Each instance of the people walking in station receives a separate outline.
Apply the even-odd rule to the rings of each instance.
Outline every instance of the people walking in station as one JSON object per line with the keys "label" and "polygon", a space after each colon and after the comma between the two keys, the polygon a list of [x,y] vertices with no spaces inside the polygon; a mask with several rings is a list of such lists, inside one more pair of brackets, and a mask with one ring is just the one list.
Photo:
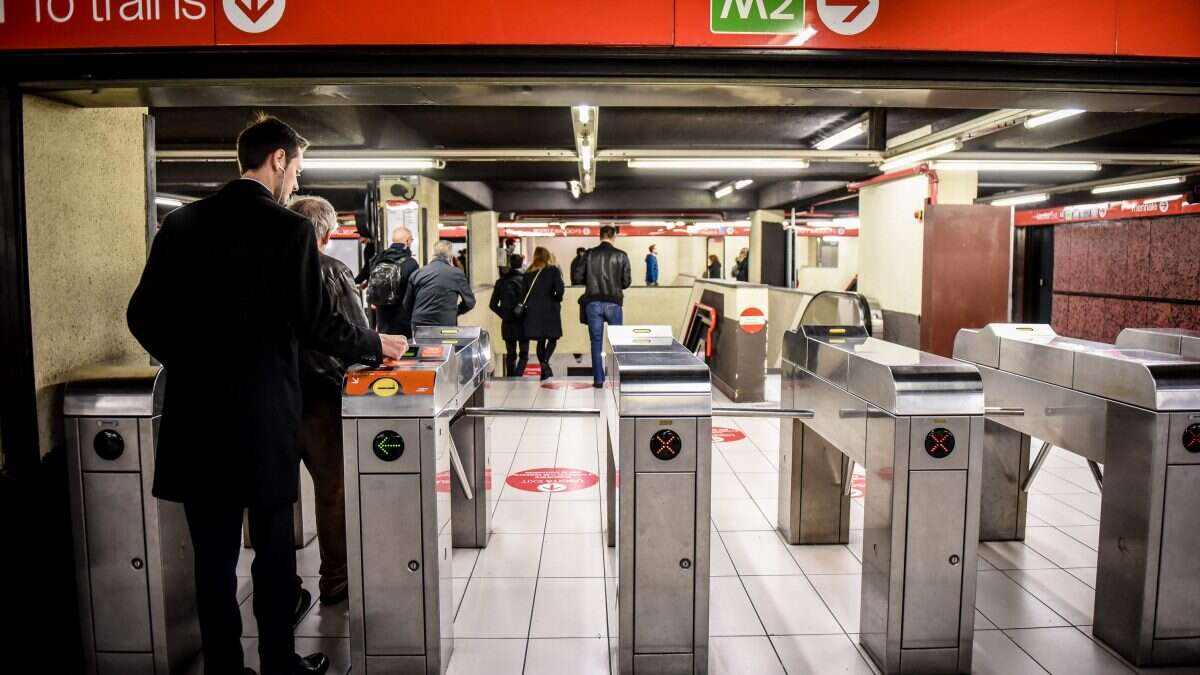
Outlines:
{"label": "people walking in station", "polygon": [[587,252],[585,274],[585,293],[581,299],[589,332],[594,388],[603,388],[605,380],[603,357],[604,324],[623,325],[623,291],[631,286],[631,266],[627,254],[613,245],[617,229],[612,226],[603,226],[600,230],[600,244]]}
{"label": "people walking in station", "polygon": [[710,254],[708,257],[708,265],[706,269],[705,277],[711,279],[722,279],[722,272],[720,259],[716,255]]}
{"label": "people walking in station", "polygon": [[404,303],[405,311],[410,314],[413,327],[422,326],[457,326],[458,316],[474,308],[476,299],[464,272],[452,264],[453,253],[452,242],[441,239],[433,245],[431,261],[410,276]]}
{"label": "people walking in station", "polygon": [[[323,605],[339,604],[348,598],[348,574],[341,413],[341,391],[348,364],[337,357],[312,349],[305,349],[301,359],[302,423],[299,442],[301,457],[313,480],[320,563],[319,598]],[[318,248],[322,282],[325,294],[333,309],[362,330],[369,326],[355,286],[351,270],[342,262],[324,253],[336,224],[336,211],[328,201],[319,197],[303,197],[293,201],[289,208],[311,220]]]}
{"label": "people walking in station", "polygon": [[586,274],[586,257],[587,249],[582,247],[576,248],[576,256],[572,261],[570,267],[570,281],[572,286],[581,286],[585,284]]}
{"label": "people walking in station", "polygon": [[645,261],[646,266],[645,281],[647,286],[658,286],[659,268],[657,256],[656,245],[651,245],[646,256]]}
{"label": "people walking in station", "polygon": [[735,265],[733,269],[732,276],[738,281],[746,282],[749,281],[749,248],[742,248],[737,256],[735,260]]}
{"label": "people walking in station", "polygon": [[523,322],[515,313],[516,306],[521,303],[524,296],[524,276],[520,269],[524,262],[522,255],[515,254],[511,258],[512,266],[496,283],[489,305],[490,310],[501,318],[501,333],[505,346],[504,376],[509,377],[519,377],[523,375],[528,361],[529,353],[529,340],[523,336]]}
{"label": "people walking in station", "polygon": [[392,245],[378,256],[369,275],[367,294],[368,304],[377,311],[378,330],[392,334],[412,335],[411,316],[407,314],[404,305],[409,279],[420,267],[411,253],[412,233],[401,225],[392,232]]}
{"label": "people walking in station", "polygon": [[540,379],[545,380],[553,377],[551,362],[558,341],[562,336],[561,305],[565,290],[562,272],[549,250],[540,246],[535,248],[532,261],[524,276],[525,298],[524,302],[523,335],[528,339],[536,341],[536,351],[541,370]]}
{"label": "people walking in station", "polygon": [[[250,534],[255,546],[253,602],[262,675],[326,672],[330,659],[320,652],[301,658],[295,651],[294,626],[297,602],[292,506],[298,497],[302,403],[299,362],[302,344],[353,362],[378,366],[385,357],[400,358],[409,344],[403,336],[380,335],[352,323],[335,310],[323,287],[321,263],[310,220],[281,206],[296,191],[307,141],[279,119],[263,117],[240,134],[236,152],[242,175],[214,195],[172,211],[157,234],[139,284],[130,301],[126,318],[132,335],[164,366],[167,379],[152,493],[160,499],[183,503],[194,552],[197,605],[206,675],[253,673],[244,667],[241,614],[238,607],[236,566],[240,555],[243,514],[248,509]],[[214,245],[214,233],[232,230],[239,234]],[[214,438],[214,418],[220,412],[221,438]]]}

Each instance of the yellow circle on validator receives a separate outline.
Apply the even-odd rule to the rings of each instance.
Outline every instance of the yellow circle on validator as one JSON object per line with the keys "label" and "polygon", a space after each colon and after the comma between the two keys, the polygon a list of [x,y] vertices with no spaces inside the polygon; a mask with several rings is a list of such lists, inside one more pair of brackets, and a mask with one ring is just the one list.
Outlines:
{"label": "yellow circle on validator", "polygon": [[400,389],[399,383],[395,380],[390,378],[382,378],[372,383],[372,392],[376,395],[382,397],[392,397],[399,393]]}

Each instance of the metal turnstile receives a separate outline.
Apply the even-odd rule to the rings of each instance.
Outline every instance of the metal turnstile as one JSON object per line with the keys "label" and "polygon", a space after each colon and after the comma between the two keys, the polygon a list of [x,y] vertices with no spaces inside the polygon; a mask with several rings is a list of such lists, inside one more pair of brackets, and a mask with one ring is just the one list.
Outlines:
{"label": "metal turnstile", "polygon": [[672,338],[669,327],[609,326],[607,332],[610,388],[604,392],[608,442],[608,543],[618,548],[618,670],[625,675],[678,675],[708,672],[711,462],[711,383],[707,366]]}
{"label": "metal turnstile", "polygon": [[[490,535],[490,516],[489,511],[491,483],[490,447],[488,441],[489,420],[483,416],[456,415],[450,422],[450,431],[469,484],[469,490],[464,490],[457,473],[451,473],[451,487],[453,546],[457,548],[486,548]],[[462,405],[473,408],[483,408],[485,404],[485,384],[492,356],[489,334],[478,327],[445,327],[415,326],[413,345],[445,344],[454,346],[458,359],[458,373],[459,399]],[[475,495],[474,499],[468,498],[468,493]]]}
{"label": "metal turnstile", "polygon": [[[1193,516],[1200,510],[1200,365],[1200,359],[1179,355],[1196,345],[1179,332],[1138,330],[1121,334],[1124,345],[1162,339],[1174,346],[1171,354],[1060,337],[1047,325],[993,324],[979,330],[960,330],[955,343],[955,357],[979,365],[989,405],[1021,407],[1025,415],[992,419],[984,442],[985,466],[981,533],[985,540],[1024,538],[1025,493],[1053,444],[1084,457],[1103,488],[1093,634],[1135,665],[1200,665],[1200,533]],[[1046,442],[1031,468],[1027,459],[1030,435]]]}
{"label": "metal turnstile", "polygon": [[844,325],[827,325],[826,321],[848,318],[829,305],[858,305],[856,294],[822,293],[814,297],[796,329],[785,333],[783,409],[813,408],[811,419],[781,424],[779,526],[789,540],[810,543],[847,542],[851,461],[865,466],[866,473],[860,642],[883,673],[970,673],[972,660],[984,404],[983,382],[973,366],[869,337],[862,316]]}
{"label": "metal turnstile", "polygon": [[1179,355],[1191,360],[1200,360],[1200,331],[1181,329],[1153,328],[1128,328],[1121,331],[1115,343],[1118,348],[1127,349],[1139,349]]}
{"label": "metal turnstile", "polygon": [[362,675],[438,675],[445,674],[453,648],[453,631],[451,467],[461,472],[450,431],[450,422],[461,408],[459,355],[451,344],[415,344],[395,367],[351,370],[346,377],[343,393],[343,434],[350,603],[350,639],[352,672]]}
{"label": "metal turnstile", "polygon": [[87,675],[167,675],[183,672],[200,655],[200,633],[197,619],[191,543],[182,504],[156,500],[151,493],[157,436],[165,377],[160,368],[143,365],[102,365],[68,375],[64,403],[77,584],[84,655]]}

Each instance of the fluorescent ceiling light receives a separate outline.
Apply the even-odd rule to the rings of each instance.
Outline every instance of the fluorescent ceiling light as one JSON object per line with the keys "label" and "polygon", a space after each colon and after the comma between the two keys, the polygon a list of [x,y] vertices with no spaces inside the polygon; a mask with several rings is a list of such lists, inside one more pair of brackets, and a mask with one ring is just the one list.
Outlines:
{"label": "fluorescent ceiling light", "polygon": [[590,123],[592,119],[593,106],[580,105],[573,108],[577,119],[581,125],[586,125]]}
{"label": "fluorescent ceiling light", "polygon": [[958,151],[963,146],[959,140],[950,140],[901,154],[889,159],[882,163],[879,168],[886,173],[898,169],[904,168],[918,164],[923,161]]}
{"label": "fluorescent ceiling light", "polygon": [[155,196],[155,205],[167,207],[179,207],[183,206],[183,201],[179,199],[161,196]]}
{"label": "fluorescent ceiling light", "polygon": [[1099,162],[1079,161],[1032,160],[1027,161],[1007,160],[939,160],[934,163],[936,170],[957,171],[1032,172],[1091,172],[1098,171],[1103,167]]}
{"label": "fluorescent ceiling light", "polygon": [[809,166],[809,161],[802,159],[787,159],[765,158],[760,159],[746,158],[675,158],[649,159],[632,159],[628,161],[629,168],[640,169],[757,169],[768,170],[791,169],[801,169]]}
{"label": "fluorescent ceiling light", "polygon": [[637,219],[630,221],[630,225],[650,227],[668,227],[676,224],[676,221],[654,220],[640,220]]}
{"label": "fluorescent ceiling light", "polygon": [[753,179],[743,179],[735,182],[733,187],[737,190],[741,190],[755,183]]}
{"label": "fluorescent ceiling light", "polygon": [[1029,129],[1032,129],[1075,116],[1087,112],[1082,109],[1064,109],[1032,117],[1025,121],[1024,126]]}
{"label": "fluorescent ceiling light", "polygon": [[994,206],[1017,206],[1043,202],[1048,200],[1050,196],[1046,193],[1033,194],[996,199],[990,202]]}
{"label": "fluorescent ceiling light", "polygon": [[819,150],[827,150],[832,149],[841,145],[862,135],[866,132],[867,125],[867,121],[861,121],[849,127],[848,127],[817,143],[815,147]]}
{"label": "fluorescent ceiling light", "polygon": [[1171,176],[1162,178],[1137,181],[1100,186],[1092,189],[1092,194],[1103,194],[1140,189],[1145,189],[1179,184],[1185,181],[1184,176]]}
{"label": "fluorescent ceiling light", "polygon": [[592,147],[586,143],[581,143],[579,147],[580,161],[584,165],[589,167],[592,163],[594,153]]}
{"label": "fluorescent ceiling light", "polygon": [[438,160],[427,158],[372,157],[354,158],[318,158],[305,158],[303,166],[304,170],[379,170],[383,171],[404,170],[425,170],[442,168],[444,164]]}
{"label": "fluorescent ceiling light", "polygon": [[726,197],[733,193],[734,189],[734,185],[730,184],[726,184],[721,186],[714,191],[714,197],[717,199],[722,199]]}

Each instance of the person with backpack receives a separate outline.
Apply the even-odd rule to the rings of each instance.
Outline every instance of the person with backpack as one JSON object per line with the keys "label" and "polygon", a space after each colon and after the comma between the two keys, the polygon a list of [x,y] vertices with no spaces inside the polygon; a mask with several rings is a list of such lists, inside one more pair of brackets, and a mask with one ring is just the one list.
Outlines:
{"label": "person with backpack", "polygon": [[524,276],[521,270],[524,260],[520,254],[514,254],[511,258],[511,266],[496,284],[489,305],[490,310],[501,318],[501,332],[505,347],[504,376],[509,377],[519,377],[523,375],[528,361],[529,353],[529,340],[523,336],[522,320],[515,315],[514,310],[522,302],[524,295]]}
{"label": "person with backpack", "polygon": [[368,303],[377,311],[378,331],[412,337],[411,317],[405,308],[404,302],[410,277],[419,267],[410,250],[413,235],[406,227],[397,227],[393,232],[393,244],[378,256],[370,271],[367,292]]}
{"label": "person with backpack", "polygon": [[552,254],[545,247],[536,247],[532,261],[524,276],[525,293],[523,319],[523,334],[526,339],[535,340],[538,360],[541,367],[540,379],[545,380],[554,377],[550,362],[558,341],[562,336],[561,303],[565,293],[563,275]]}

